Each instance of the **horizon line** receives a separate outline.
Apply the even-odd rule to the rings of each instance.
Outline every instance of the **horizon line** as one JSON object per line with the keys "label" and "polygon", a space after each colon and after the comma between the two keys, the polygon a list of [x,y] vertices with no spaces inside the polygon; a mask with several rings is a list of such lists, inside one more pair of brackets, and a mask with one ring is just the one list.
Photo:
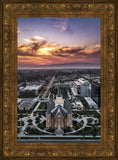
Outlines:
{"label": "horizon line", "polygon": [[49,70],[56,70],[69,69],[67,70],[72,69],[101,69],[101,67],[93,67],[95,68],[91,67],[87,68],[89,67],[85,68],[19,68],[16,70],[29,70],[27,69],[32,70],[36,70],[34,69],[39,70],[43,70],[41,69],[46,70],[44,69]]}

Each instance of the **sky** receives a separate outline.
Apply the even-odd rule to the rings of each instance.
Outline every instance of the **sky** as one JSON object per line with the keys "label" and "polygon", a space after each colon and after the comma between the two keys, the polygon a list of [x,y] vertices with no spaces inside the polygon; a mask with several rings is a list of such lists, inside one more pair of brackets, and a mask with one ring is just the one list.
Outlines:
{"label": "sky", "polygon": [[62,18],[48,17],[43,18],[35,17],[34,18],[20,17],[18,20],[18,45],[17,49],[18,59],[18,69],[47,69],[80,68],[100,68],[100,45],[101,41],[100,32],[100,18],[80,17],[76,17],[68,18],[70,17]]}

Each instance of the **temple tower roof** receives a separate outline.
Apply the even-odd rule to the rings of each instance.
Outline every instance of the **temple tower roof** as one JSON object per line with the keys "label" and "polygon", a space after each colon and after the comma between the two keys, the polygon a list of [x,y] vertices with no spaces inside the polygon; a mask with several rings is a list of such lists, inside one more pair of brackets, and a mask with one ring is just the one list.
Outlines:
{"label": "temple tower roof", "polygon": [[58,88],[57,97],[62,97],[61,90],[60,89],[60,85],[58,85]]}

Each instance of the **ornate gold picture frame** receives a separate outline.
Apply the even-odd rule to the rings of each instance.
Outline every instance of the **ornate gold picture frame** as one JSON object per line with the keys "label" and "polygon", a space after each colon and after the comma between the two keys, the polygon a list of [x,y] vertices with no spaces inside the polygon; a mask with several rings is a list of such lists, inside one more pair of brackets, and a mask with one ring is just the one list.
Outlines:
{"label": "ornate gold picture frame", "polygon": [[[61,159],[109,159],[117,160],[118,157],[117,148],[118,147],[117,142],[118,135],[117,128],[117,118],[116,116],[118,112],[117,105],[118,86],[117,85],[117,72],[116,68],[118,64],[116,59],[118,58],[117,51],[117,18],[118,10],[117,12],[118,5],[117,1],[113,0],[98,0],[84,1],[80,0],[48,1],[43,1],[21,0],[23,1],[15,0],[7,0],[0,2],[0,26],[1,44],[0,48],[1,52],[0,57],[0,86],[0,103],[2,107],[0,107],[0,134],[1,132],[0,141],[0,159],[14,159],[18,160],[25,159],[48,159],[52,160]],[[17,50],[17,18],[20,17],[48,17],[46,16],[53,17],[69,17],[101,17],[101,142],[97,143],[88,143],[83,142],[73,143],[68,142],[66,143],[40,143],[27,142],[19,143],[17,141],[17,95],[17,58],[16,54]]]}

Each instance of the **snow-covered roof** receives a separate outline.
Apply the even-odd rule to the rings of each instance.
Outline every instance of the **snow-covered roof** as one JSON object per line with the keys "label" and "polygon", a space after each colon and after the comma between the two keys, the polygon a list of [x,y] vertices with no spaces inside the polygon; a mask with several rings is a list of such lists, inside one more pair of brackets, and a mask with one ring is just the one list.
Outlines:
{"label": "snow-covered roof", "polygon": [[82,106],[83,108],[83,105],[81,101],[76,101],[76,103],[78,106]]}
{"label": "snow-covered roof", "polygon": [[91,97],[84,97],[84,98],[89,105],[95,105],[93,106],[97,105],[92,99]]}
{"label": "snow-covered roof", "polygon": [[82,84],[89,84],[90,82],[89,81],[84,79],[85,78],[79,78],[78,81]]}
{"label": "snow-covered roof", "polygon": [[77,85],[81,85],[82,84],[78,81],[73,82]]}
{"label": "snow-covered roof", "polygon": [[36,90],[40,88],[42,86],[40,85],[28,85],[30,86],[26,86],[23,90],[25,91],[26,90],[31,90],[29,91],[33,90]]}
{"label": "snow-covered roof", "polygon": [[84,79],[85,78],[80,78],[74,82],[76,85],[89,84],[91,83],[89,81]]}

